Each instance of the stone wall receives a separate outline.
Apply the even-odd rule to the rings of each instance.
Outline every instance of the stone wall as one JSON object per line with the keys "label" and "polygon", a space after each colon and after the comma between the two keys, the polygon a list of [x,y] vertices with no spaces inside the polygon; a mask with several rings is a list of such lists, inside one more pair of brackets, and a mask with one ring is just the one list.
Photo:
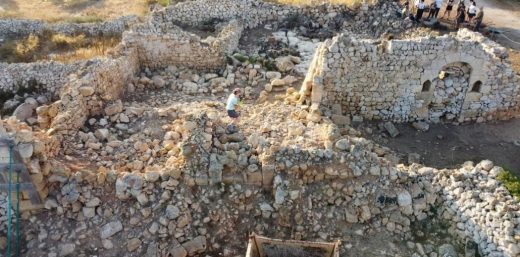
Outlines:
{"label": "stone wall", "polygon": [[78,70],[83,65],[87,62],[78,62],[67,64],[51,61],[49,62],[21,63],[10,64],[0,63],[0,90],[5,93],[15,93],[22,89],[28,89],[40,91],[44,91],[56,96],[62,87],[67,81],[70,74]]}
{"label": "stone wall", "polygon": [[139,62],[136,49],[130,49],[113,58],[97,59],[92,61],[90,65],[79,71],[67,82],[60,94],[61,99],[47,106],[42,106],[37,109],[39,125],[45,128],[51,126],[50,134],[58,132],[62,134],[72,133],[76,133],[78,129],[82,127],[89,116],[94,115],[102,114],[105,108],[106,115],[110,115],[106,109],[118,108],[119,100],[122,96],[126,88],[127,84],[139,70]]}
{"label": "stone wall", "polygon": [[170,65],[182,66],[204,70],[209,70],[218,69],[224,67],[226,62],[226,55],[231,54],[237,47],[243,29],[242,25],[239,21],[234,20],[225,25],[215,37],[210,36],[206,38],[202,39],[198,36],[182,30],[177,26],[170,23],[157,23],[153,21],[137,26],[130,31],[124,33],[123,41],[126,48],[136,48],[139,56],[140,62],[143,67],[157,68],[166,67]]}
{"label": "stone wall", "polygon": [[518,116],[520,101],[520,88],[519,77],[513,70],[507,58],[507,50],[477,33],[461,29],[456,35],[446,35],[434,38],[419,38],[411,40],[395,40],[387,41],[359,40],[343,34],[325,42],[320,48],[307,77],[301,91],[303,95],[311,96],[311,102],[329,107],[340,105],[345,113],[362,116],[368,119],[383,119],[401,122],[416,120],[427,120],[436,122],[442,119],[461,122],[475,120],[480,121]]}
{"label": "stone wall", "polygon": [[331,18],[340,13],[349,10],[344,6],[338,5],[302,6],[296,6],[277,4],[262,1],[254,0],[236,1],[238,0],[218,0],[214,1],[208,0],[195,0],[197,1],[182,2],[172,6],[168,7],[164,10],[152,14],[155,20],[163,20],[163,22],[176,22],[194,26],[199,25],[214,20],[229,21],[233,19],[243,19],[245,28],[253,28],[268,21],[275,20],[280,21],[293,14],[305,14],[322,21],[327,18]]}
{"label": "stone wall", "polygon": [[82,34],[90,36],[117,35],[121,34],[133,24],[138,22],[138,16],[123,16],[114,20],[97,23],[49,23],[37,20],[13,19],[0,19],[0,38],[19,37],[23,37],[32,34],[40,35],[47,31],[69,35]]}

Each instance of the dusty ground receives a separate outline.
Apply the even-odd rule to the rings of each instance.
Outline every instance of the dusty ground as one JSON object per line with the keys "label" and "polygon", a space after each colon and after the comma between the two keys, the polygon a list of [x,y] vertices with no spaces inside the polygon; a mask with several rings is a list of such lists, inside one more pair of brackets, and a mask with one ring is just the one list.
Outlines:
{"label": "dusty ground", "polygon": [[133,0],[129,1],[125,0],[0,0],[0,17],[4,16],[9,17],[37,19],[53,21],[75,19],[79,17],[88,17],[91,19],[113,19],[125,15],[129,15],[133,14],[142,16],[148,12],[148,0]]}
{"label": "dusty ground", "polygon": [[[386,135],[382,136],[375,128],[372,134],[363,133],[368,137],[383,145],[387,146],[399,153],[402,160],[407,160],[408,153],[417,153],[421,155],[421,160],[425,165],[438,168],[444,168],[460,166],[464,162],[469,160],[477,162],[484,159],[489,159],[501,166],[514,172],[515,174],[520,175],[520,146],[515,145],[515,141],[520,142],[520,119],[510,121],[482,124],[469,124],[456,126],[445,124],[431,124],[430,129],[426,132],[420,132],[415,129],[409,124],[395,124],[401,134],[395,138],[391,138]],[[374,127],[374,125],[368,125]]]}
{"label": "dusty ground", "polygon": [[495,39],[503,45],[520,51],[520,1],[502,0],[481,0],[477,2],[477,6],[484,6],[484,23],[503,32],[505,36],[499,36]]}

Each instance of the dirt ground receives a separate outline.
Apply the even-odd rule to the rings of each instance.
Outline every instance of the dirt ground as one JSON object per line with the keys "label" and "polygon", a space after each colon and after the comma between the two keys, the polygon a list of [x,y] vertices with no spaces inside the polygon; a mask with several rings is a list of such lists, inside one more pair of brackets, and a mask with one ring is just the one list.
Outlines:
{"label": "dirt ground", "polygon": [[482,124],[448,125],[450,124],[430,124],[430,129],[426,132],[417,131],[409,124],[395,124],[401,134],[394,138],[390,138],[386,133],[378,133],[377,124],[365,124],[360,126],[371,126],[374,131],[370,134],[364,130],[364,135],[382,145],[389,147],[398,153],[402,160],[406,161],[409,153],[416,153],[420,154],[422,163],[428,166],[439,168],[458,167],[466,161],[472,161],[477,162],[484,159],[488,159],[520,176],[520,146],[514,144],[520,142],[520,119]]}
{"label": "dirt ground", "polygon": [[84,16],[88,16],[93,18],[106,19],[114,19],[121,16],[134,14],[140,16],[144,16],[148,11],[148,7],[147,0],[59,0],[0,0],[0,16],[21,18],[38,19],[53,21],[67,20]]}
{"label": "dirt ground", "polygon": [[477,0],[477,6],[484,6],[484,23],[503,32],[503,36],[499,36],[495,39],[503,45],[516,50],[520,50],[520,2],[511,0]]}

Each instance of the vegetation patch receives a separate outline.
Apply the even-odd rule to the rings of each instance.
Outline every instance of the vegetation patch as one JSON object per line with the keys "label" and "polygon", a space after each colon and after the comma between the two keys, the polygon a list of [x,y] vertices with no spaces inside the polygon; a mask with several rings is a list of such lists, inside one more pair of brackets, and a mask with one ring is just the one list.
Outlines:
{"label": "vegetation patch", "polygon": [[149,5],[158,4],[164,7],[165,7],[171,4],[170,0],[148,0],[148,3]]}
{"label": "vegetation patch", "polygon": [[516,176],[510,171],[508,170],[504,170],[497,175],[497,179],[504,184],[504,185],[513,196],[518,199],[520,198],[520,179]]}
{"label": "vegetation patch", "polygon": [[32,62],[40,60],[53,60],[63,62],[71,62],[79,60],[89,59],[98,56],[105,55],[107,51],[119,43],[120,38],[116,36],[94,37],[88,37],[82,34],[73,36],[61,34],[55,34],[50,32],[46,32],[41,35],[30,35],[25,38],[8,41],[0,45],[0,61],[9,63]]}
{"label": "vegetation patch", "polygon": [[520,51],[515,50],[511,49],[509,53],[509,58],[511,62],[513,69],[517,72],[515,73],[520,74]]}

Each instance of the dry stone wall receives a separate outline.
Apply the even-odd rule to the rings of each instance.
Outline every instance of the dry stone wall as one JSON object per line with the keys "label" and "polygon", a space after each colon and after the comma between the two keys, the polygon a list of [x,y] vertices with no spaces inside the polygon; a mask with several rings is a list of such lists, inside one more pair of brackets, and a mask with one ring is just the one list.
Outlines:
{"label": "dry stone wall", "polygon": [[68,35],[83,34],[90,36],[117,35],[121,34],[133,24],[137,23],[139,21],[137,16],[123,16],[114,20],[97,23],[49,23],[37,20],[11,19],[0,19],[0,38],[21,37],[27,36],[31,34],[40,35],[47,31]]}
{"label": "dry stone wall", "polygon": [[337,5],[325,5],[309,7],[302,7],[278,4],[255,0],[247,0],[243,1],[231,0],[218,0],[214,1],[208,0],[195,0],[197,1],[182,2],[167,8],[163,11],[157,12],[153,14],[153,19],[160,20],[164,22],[176,22],[194,26],[203,24],[213,20],[229,21],[233,19],[238,19],[243,20],[245,28],[253,28],[271,20],[276,20],[280,21],[291,15],[298,14],[305,14],[323,21],[325,17],[331,18],[340,13],[348,10],[345,6]]}
{"label": "dry stone wall", "polygon": [[202,39],[197,35],[189,33],[170,23],[156,23],[152,20],[151,22],[137,26],[132,31],[125,32],[123,40],[126,47],[138,49],[140,62],[143,67],[156,68],[166,67],[170,65],[182,66],[204,70],[211,70],[221,68],[226,64],[226,55],[232,53],[237,47],[243,28],[240,22],[236,20],[231,21],[223,27],[216,37],[209,36],[209,37]]}
{"label": "dry stone wall", "polygon": [[121,104],[119,100],[124,92],[128,83],[139,69],[139,61],[135,49],[129,49],[117,57],[98,60],[94,60],[91,64],[84,69],[80,71],[67,82],[60,94],[61,99],[47,106],[42,106],[37,109],[39,123],[43,128],[51,126],[51,134],[58,132],[62,134],[72,133],[76,133],[78,129],[82,127],[89,116],[100,114],[104,111],[109,115],[108,110],[115,108]]}
{"label": "dry stone wall", "polygon": [[52,61],[50,62],[21,63],[10,64],[0,63],[0,90],[5,93],[15,93],[23,89],[31,89],[48,92],[52,95],[56,96],[62,87],[68,80],[68,75],[78,70],[78,69],[87,62],[78,62],[67,64]]}
{"label": "dry stone wall", "polygon": [[461,122],[475,120],[481,121],[502,118],[511,118],[518,114],[520,102],[520,87],[519,78],[508,62],[506,49],[476,33],[466,30],[460,30],[457,35],[447,35],[439,37],[384,41],[359,40],[343,34],[326,42],[317,52],[315,64],[310,69],[301,91],[302,95],[310,95],[313,103],[327,106],[340,105],[346,113],[362,116],[369,119],[384,119],[396,121],[428,120],[436,122],[441,119],[452,120]]}

